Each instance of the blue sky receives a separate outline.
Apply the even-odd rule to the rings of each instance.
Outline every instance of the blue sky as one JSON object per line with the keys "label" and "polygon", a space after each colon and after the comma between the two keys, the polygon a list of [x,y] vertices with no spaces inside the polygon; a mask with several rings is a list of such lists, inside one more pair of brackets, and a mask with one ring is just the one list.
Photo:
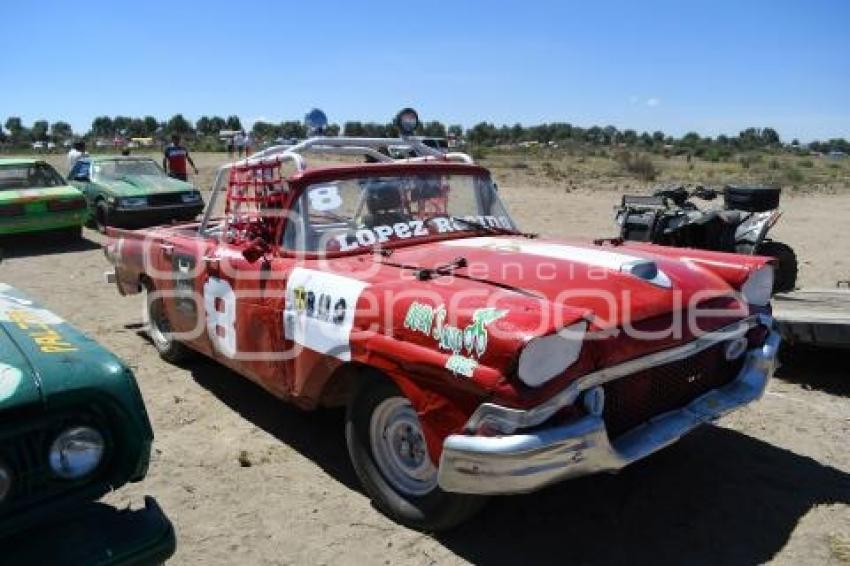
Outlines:
{"label": "blue sky", "polygon": [[338,2],[303,0],[296,2],[231,1],[6,2],[0,39],[0,120],[19,114],[29,125],[34,119],[67,120],[78,130],[86,130],[95,115],[154,115],[163,120],[179,111],[192,120],[204,115],[237,113],[244,121],[298,119],[312,106],[322,107],[332,120],[388,121],[401,106],[416,106],[422,118],[470,126],[482,120],[500,123],[562,121],[582,126],[604,125],[681,134],[694,129],[702,134],[735,133],[748,126],[772,126],[787,140],[850,136],[850,0],[751,1],[568,1]]}

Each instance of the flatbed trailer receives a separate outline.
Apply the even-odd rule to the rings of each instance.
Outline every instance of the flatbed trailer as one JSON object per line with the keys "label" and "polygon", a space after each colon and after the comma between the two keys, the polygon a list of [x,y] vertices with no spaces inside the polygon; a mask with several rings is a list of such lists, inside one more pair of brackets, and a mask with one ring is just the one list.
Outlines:
{"label": "flatbed trailer", "polygon": [[850,289],[810,289],[778,294],[773,297],[773,308],[774,316],[778,323],[784,341],[789,344],[802,344],[825,347],[850,349]]}

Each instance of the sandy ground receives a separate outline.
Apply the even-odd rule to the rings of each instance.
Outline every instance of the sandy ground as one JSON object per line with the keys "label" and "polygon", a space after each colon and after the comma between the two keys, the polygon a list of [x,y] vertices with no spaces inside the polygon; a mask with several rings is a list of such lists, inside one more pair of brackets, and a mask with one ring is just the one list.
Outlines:
{"label": "sandy ground", "polygon": [[[111,503],[139,505],[144,494],[154,494],[174,522],[179,536],[175,564],[282,564],[629,563],[850,564],[850,365],[840,353],[819,353],[783,367],[763,400],[715,425],[702,428],[668,449],[615,475],[585,478],[557,485],[535,494],[494,499],[478,518],[449,534],[429,536],[402,528],[375,511],[361,491],[345,451],[341,411],[303,413],[281,403],[238,376],[210,362],[199,361],[182,368],[163,363],[141,333],[142,297],[121,298],[101,277],[107,266],[96,234],[87,230],[84,241],[71,249],[39,239],[19,238],[5,244],[0,279],[25,290],[125,359],[137,374],[156,433],[155,452],[148,479],[107,497]],[[803,262],[800,282],[805,286],[833,286],[837,279],[850,279],[850,246],[843,231],[850,213],[850,194],[788,197],[776,236],[795,246]],[[548,235],[613,235],[612,208],[619,196],[609,191],[527,184],[515,175],[500,180],[502,197],[523,227]],[[218,156],[200,156],[200,185],[207,186]]]}

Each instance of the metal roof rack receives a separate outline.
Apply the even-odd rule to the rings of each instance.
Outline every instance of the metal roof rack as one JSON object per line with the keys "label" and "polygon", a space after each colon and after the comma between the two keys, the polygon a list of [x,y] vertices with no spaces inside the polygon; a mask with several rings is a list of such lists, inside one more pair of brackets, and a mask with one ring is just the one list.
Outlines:
{"label": "metal roof rack", "polygon": [[[212,192],[201,222],[201,231],[205,229],[211,217],[214,206],[223,185],[223,178],[232,167],[239,167],[263,165],[276,165],[289,160],[299,172],[308,168],[303,154],[310,153],[320,155],[355,156],[368,157],[379,163],[412,163],[432,161],[452,161],[473,164],[474,160],[468,154],[460,152],[443,152],[423,143],[421,136],[407,135],[403,133],[400,137],[388,138],[315,135],[294,145],[278,145],[265,148],[244,159],[219,166],[213,181]],[[413,109],[405,108],[396,117],[396,124],[400,131],[412,133],[419,124],[418,117]],[[394,158],[384,153],[390,146],[405,146],[411,149],[416,157]],[[321,114],[320,118],[326,120],[323,113],[314,109],[304,118],[309,128],[321,133],[327,123],[315,125],[310,123],[311,115],[317,111]]]}
{"label": "metal roof rack", "polygon": [[[258,164],[268,162],[272,159],[292,161],[298,171],[308,168],[303,154],[310,153],[323,155],[356,156],[370,157],[377,162],[414,162],[438,160],[447,160],[474,163],[473,159],[467,154],[459,152],[451,152],[445,153],[424,144],[419,137],[405,136],[394,138],[366,138],[342,136],[338,137],[315,136],[294,145],[281,145],[269,147],[231,165],[241,166]],[[417,157],[397,159],[393,158],[378,150],[397,145],[409,146]]]}

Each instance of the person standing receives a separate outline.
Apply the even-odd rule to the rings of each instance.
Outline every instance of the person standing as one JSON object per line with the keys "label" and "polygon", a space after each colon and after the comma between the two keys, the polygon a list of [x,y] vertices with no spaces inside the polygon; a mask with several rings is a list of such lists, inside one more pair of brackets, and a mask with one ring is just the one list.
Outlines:
{"label": "person standing", "polygon": [[254,144],[254,140],[250,132],[244,135],[244,140],[245,156],[246,158],[250,156],[252,152],[252,148]]}
{"label": "person standing", "polygon": [[245,148],[245,135],[244,131],[238,131],[234,136],[234,145],[236,146],[237,156],[239,158],[243,157],[243,152]]}
{"label": "person standing", "polygon": [[67,154],[66,157],[69,172],[72,169],[77,160],[86,155],[86,145],[84,141],[78,141],[73,143],[72,147]]}
{"label": "person standing", "polygon": [[187,162],[191,165],[195,174],[198,175],[198,170],[191,157],[187,148],[181,145],[181,140],[180,136],[176,134],[172,136],[172,143],[166,147],[164,151],[163,166],[167,174],[171,177],[184,181],[188,181],[187,170]]}

